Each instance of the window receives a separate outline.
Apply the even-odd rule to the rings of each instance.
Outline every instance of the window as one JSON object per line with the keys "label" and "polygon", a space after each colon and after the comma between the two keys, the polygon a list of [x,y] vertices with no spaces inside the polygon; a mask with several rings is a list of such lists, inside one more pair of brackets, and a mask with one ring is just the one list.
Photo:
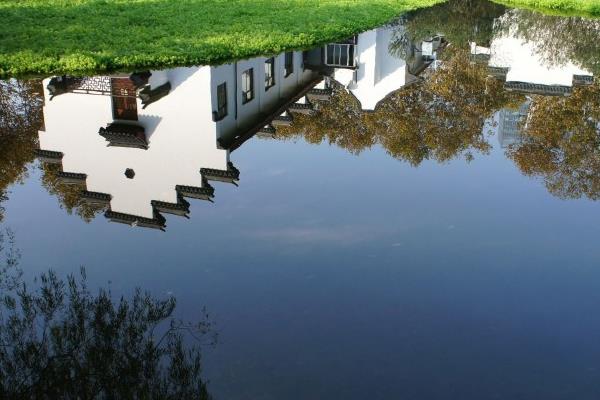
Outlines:
{"label": "window", "polygon": [[346,43],[336,44],[330,44],[326,46],[326,64],[330,66],[339,67],[354,67],[355,65],[354,55],[355,45]]}
{"label": "window", "polygon": [[253,68],[251,68],[242,73],[241,85],[242,83],[242,101],[244,104],[253,100],[254,96],[253,72]]}
{"label": "window", "polygon": [[110,82],[111,90],[112,104],[113,118],[116,120],[124,120],[137,121],[138,117],[136,93],[135,87],[130,79],[116,78],[111,78]]}
{"label": "window", "polygon": [[302,65],[301,65],[303,73],[306,69],[307,61],[309,57],[309,52],[307,51],[303,51],[302,58]]}
{"label": "window", "polygon": [[292,52],[288,52],[286,53],[285,54],[285,67],[284,65],[285,73],[285,77],[287,77],[293,73],[294,71],[294,53]]}
{"label": "window", "polygon": [[267,90],[275,85],[275,62],[274,58],[271,58],[265,61],[265,90]]}
{"label": "window", "polygon": [[118,120],[124,120],[137,121],[138,117],[136,97],[126,96],[112,96],[113,119]]}
{"label": "window", "polygon": [[227,116],[227,89],[226,82],[225,82],[217,86],[217,110],[215,114],[215,121],[220,120]]}

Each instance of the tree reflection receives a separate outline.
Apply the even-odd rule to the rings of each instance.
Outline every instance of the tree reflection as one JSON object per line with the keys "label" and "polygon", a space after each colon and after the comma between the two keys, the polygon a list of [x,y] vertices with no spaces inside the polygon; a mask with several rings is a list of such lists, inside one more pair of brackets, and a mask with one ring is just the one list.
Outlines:
{"label": "tree reflection", "polygon": [[390,46],[391,51],[403,58],[407,55],[405,48],[408,43],[416,43],[438,35],[442,35],[455,46],[466,47],[471,40],[481,44],[489,44],[494,32],[494,21],[506,11],[505,7],[487,0],[450,0],[433,6],[410,12],[401,17],[396,24],[397,28]]}
{"label": "tree reflection", "polygon": [[[34,152],[38,144],[38,130],[44,126],[43,111],[44,100],[41,80],[14,80],[0,81],[0,203],[8,199],[7,188],[14,183],[21,183],[27,176],[29,166],[34,160],[35,156]],[[61,168],[58,164],[42,164],[42,183],[49,193],[56,196],[61,207],[65,209],[69,214],[74,213],[80,216],[84,221],[89,221],[104,209],[100,206],[88,203],[82,200],[82,188],[77,186],[64,184],[56,177]],[[0,222],[3,218],[4,210],[0,205]]]}
{"label": "tree reflection", "polygon": [[78,215],[84,221],[89,222],[105,210],[106,206],[87,202],[82,198],[82,194],[85,187],[81,185],[66,184],[59,178],[57,174],[62,171],[62,166],[58,164],[42,163],[41,168],[43,172],[42,179],[42,184],[49,193],[57,197],[60,207],[66,210],[70,214]]}
{"label": "tree reflection", "polygon": [[355,154],[377,143],[382,145],[391,156],[416,166],[427,159],[445,162],[462,155],[468,159],[473,157],[473,152],[487,153],[490,148],[484,129],[486,120],[501,108],[516,108],[525,101],[523,96],[505,91],[500,81],[488,77],[485,65],[470,63],[468,51],[457,49],[447,53],[445,61],[439,69],[430,72],[427,78],[390,94],[371,112],[360,110],[360,104],[351,93],[340,87],[335,88],[331,101],[318,104],[318,116],[296,115],[292,127],[277,128],[276,137],[284,139],[303,137],[310,143],[320,143],[324,139]]}
{"label": "tree reflection", "polygon": [[310,115],[298,114],[294,115],[294,125],[289,127],[284,126],[277,128],[277,139],[294,139],[302,137],[309,143],[316,144],[326,141],[330,144],[336,145],[352,153],[357,154],[373,145],[376,139],[373,118],[370,114],[362,111],[360,103],[352,94],[348,92],[340,85],[334,84],[333,93],[329,102],[316,104],[318,112],[318,117]]}
{"label": "tree reflection", "polygon": [[550,97],[534,96],[526,122],[523,128],[523,138],[521,143],[511,146],[507,153],[525,175],[539,177],[543,179],[550,193],[563,199],[586,197],[593,200],[600,200],[600,82],[593,85],[575,88],[570,97]]}
{"label": "tree reflection", "polygon": [[[34,152],[38,145],[38,130],[44,126],[43,111],[44,100],[41,80],[14,80],[0,81],[0,204],[8,199],[7,187],[16,183],[22,183],[27,176],[29,166],[35,159]],[[79,216],[85,221],[89,221],[103,211],[103,207],[83,201],[81,194],[83,188],[76,185],[69,185],[62,183],[56,174],[62,169],[58,164],[42,164],[42,184],[49,193],[56,196],[61,207],[65,209],[69,214],[73,213]],[[4,216],[4,209],[0,205],[0,222]]]}
{"label": "tree reflection", "polygon": [[528,42],[535,44],[536,49],[549,65],[565,65],[572,62],[596,75],[600,75],[600,40],[600,20],[577,17],[561,17],[546,15],[527,10],[512,10],[499,20],[499,29],[504,32],[508,32]]}
{"label": "tree reflection", "polygon": [[[7,193],[7,188],[14,183],[20,183],[27,176],[28,166],[34,159],[34,150],[37,144],[38,130],[43,124],[42,108],[43,102],[42,88],[40,81],[23,81],[12,80],[8,81],[0,81],[0,203],[8,198]],[[4,210],[0,205],[0,221],[4,215]]]}
{"label": "tree reflection", "polygon": [[486,120],[498,109],[506,107],[516,107],[524,101],[522,96],[504,91],[501,82],[488,77],[486,67],[480,64],[470,64],[467,50],[457,49],[447,53],[443,65],[433,72],[422,83],[397,91],[376,108],[378,140],[389,153],[396,158],[418,165],[425,159],[433,159],[439,162],[445,162],[462,154],[469,160],[473,157],[473,152],[487,153],[490,148],[484,129]]}
{"label": "tree reflection", "polygon": [[[23,280],[19,268],[19,254],[15,249],[13,236],[9,233],[0,235],[0,289],[3,295],[0,301],[0,399],[210,399],[205,383],[201,377],[200,346],[202,342],[214,342],[212,327],[206,316],[199,323],[189,324],[171,319],[176,303],[174,298],[159,300],[137,289],[131,299],[120,298],[117,302],[110,290],[100,289],[94,295],[87,285],[85,271],[63,280],[53,271],[43,274],[34,283],[35,289],[31,289]],[[192,346],[184,346],[185,332],[200,342]]]}

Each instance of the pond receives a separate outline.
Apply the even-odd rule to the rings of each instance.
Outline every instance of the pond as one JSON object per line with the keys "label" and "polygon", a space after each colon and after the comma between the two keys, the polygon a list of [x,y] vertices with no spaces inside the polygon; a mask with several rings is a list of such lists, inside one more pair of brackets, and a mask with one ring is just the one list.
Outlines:
{"label": "pond", "polygon": [[177,297],[177,316],[197,320],[206,309],[219,337],[215,345],[202,348],[202,374],[214,399],[597,399],[600,395],[600,205],[600,21],[550,16],[481,1],[467,10],[455,1],[405,15],[390,24],[323,47],[220,65],[118,73],[86,77],[58,76],[0,83],[2,225],[13,230],[26,280],[52,268],[63,277],[85,266],[91,287],[109,286],[116,296],[131,294],[137,286],[159,297]]}

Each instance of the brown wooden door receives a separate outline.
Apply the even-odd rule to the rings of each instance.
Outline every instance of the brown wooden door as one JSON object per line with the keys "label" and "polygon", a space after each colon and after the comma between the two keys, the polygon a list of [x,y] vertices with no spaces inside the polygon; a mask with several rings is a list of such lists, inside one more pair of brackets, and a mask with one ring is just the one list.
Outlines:
{"label": "brown wooden door", "polygon": [[113,118],[121,120],[138,120],[136,95],[136,91],[134,86],[130,79],[124,78],[112,78],[111,81],[112,101],[113,113]]}

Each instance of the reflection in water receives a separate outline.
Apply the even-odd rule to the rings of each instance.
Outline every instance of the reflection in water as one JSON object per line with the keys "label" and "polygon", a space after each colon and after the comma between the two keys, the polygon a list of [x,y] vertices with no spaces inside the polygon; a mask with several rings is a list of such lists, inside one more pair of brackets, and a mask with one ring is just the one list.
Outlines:
{"label": "reflection in water", "polygon": [[[134,399],[210,399],[205,383],[201,377],[200,345],[206,340],[213,341],[212,327],[206,316],[199,323],[193,324],[170,320],[176,304],[174,298],[160,300],[138,290],[130,300],[122,298],[116,303],[110,290],[101,289],[94,295],[88,287],[83,269],[80,277],[71,276],[65,281],[51,271],[40,276],[38,288],[32,290],[22,280],[19,268],[19,253],[15,250],[12,235],[0,234],[0,288],[2,295],[0,302],[0,399]],[[192,335],[195,345],[186,347],[184,340],[187,335]]]}
{"label": "reflection in water", "polygon": [[190,198],[213,201],[214,190],[209,181],[238,182],[239,172],[229,159],[230,150],[265,124],[265,118],[272,119],[301,92],[310,89],[315,83],[316,73],[302,67],[302,52],[294,52],[271,59],[258,58],[217,67],[181,68],[119,76],[102,76],[82,79],[65,76],[45,80],[45,129],[39,132],[40,156],[46,162],[43,182],[51,193],[56,193],[67,208],[88,219],[106,208],[106,217],[113,221],[145,227],[165,229],[164,212],[188,217]]}
{"label": "reflection in water", "polygon": [[516,38],[523,41],[534,43],[536,52],[548,66],[567,65],[572,63],[596,75],[600,74],[600,45],[598,38],[600,31],[600,23],[599,19],[573,18],[565,18],[545,15],[526,10],[510,10],[498,21],[497,29],[502,32],[508,32]]}
{"label": "reflection in water", "polygon": [[[37,141],[37,130],[41,127],[43,101],[41,97],[41,86],[39,82],[10,80],[12,81],[0,81],[0,201],[7,200],[7,187],[17,182],[21,182],[27,173],[28,165],[34,158],[33,150]],[[0,222],[3,218],[4,210],[0,206]]]}
{"label": "reflection in water", "polygon": [[[0,81],[0,195],[38,165],[42,185],[69,212],[89,221],[98,216],[133,226],[166,229],[166,214],[189,217],[192,201],[209,208],[225,184],[244,184],[244,193],[198,223],[177,226],[178,235],[133,235],[58,221],[28,186],[13,196],[20,209],[11,221],[26,232],[35,256],[27,260],[33,271],[39,261],[92,257],[102,271],[118,270],[119,284],[177,292],[184,309],[196,309],[199,292],[227,328],[217,354],[205,354],[211,392],[226,398],[328,398],[335,390],[353,397],[389,398],[402,391],[409,398],[441,398],[449,392],[485,397],[581,398],[597,389],[597,340],[590,334],[599,327],[594,312],[598,258],[592,238],[599,232],[591,223],[594,203],[561,204],[528,187],[508,165],[545,183],[550,194],[562,198],[600,199],[600,94],[597,21],[544,16],[476,0],[456,0],[410,13],[393,23],[317,49],[241,61],[217,67],[196,67],[90,77],[52,77],[42,81]],[[40,280],[43,290],[16,292],[21,277],[0,272],[0,337],[0,398],[94,397],[84,390],[97,387],[99,398],[207,398],[197,351],[183,352],[182,325],[174,324],[163,342],[158,339],[168,328],[174,304],[139,293],[132,300],[114,303],[108,291],[92,295],[81,278],[62,282],[52,273]],[[298,139],[311,143],[329,143],[355,155],[379,147],[359,160],[341,152],[264,142]],[[236,167],[245,163],[263,167],[250,185]],[[245,155],[235,152],[249,140],[256,140]],[[60,239],[41,224],[66,231]],[[210,328],[204,320],[195,332],[205,334]],[[364,379],[348,384],[343,377],[360,375]],[[393,158],[407,164],[393,169]],[[3,265],[14,265],[10,251]],[[452,164],[438,169],[427,163]]]}
{"label": "reflection in water", "polygon": [[441,34],[445,36],[448,41],[459,47],[464,47],[473,42],[487,42],[494,35],[494,22],[507,11],[505,7],[489,1],[475,0],[450,0],[429,8],[408,13],[399,19],[398,25],[402,27],[394,32],[394,39],[390,46],[393,52],[402,52],[402,44],[408,41],[417,42]]}
{"label": "reflection in water", "polygon": [[[329,80],[335,91],[330,102],[320,104],[318,117],[299,117],[292,127],[278,130],[275,137],[290,137],[305,136],[309,142],[321,142],[324,138],[353,152],[358,152],[376,143],[381,144],[392,156],[418,166],[423,160],[430,159],[445,162],[463,153],[470,160],[472,151],[488,152],[490,146],[484,133],[484,126],[489,117],[497,110],[504,107],[516,107],[524,101],[524,95],[504,91],[502,83],[488,77],[487,68],[481,65],[471,63],[468,50],[449,47],[433,53],[433,61],[423,65],[428,67],[417,76],[409,75],[409,66],[403,63],[401,72],[412,77],[410,83],[390,93],[377,104],[374,110],[364,110],[352,87],[347,90],[334,77]],[[366,60],[359,68],[377,60],[364,57]],[[387,30],[396,28],[379,28]],[[438,54],[443,56],[440,61]]]}
{"label": "reflection in water", "polygon": [[[487,154],[491,148],[489,136],[497,133],[500,144],[525,175],[541,177],[551,193],[563,198],[598,197],[598,87],[593,75],[598,72],[597,41],[600,25],[596,20],[551,17],[520,10],[511,10],[487,1],[456,0],[405,15],[393,23],[317,49],[282,54],[271,58],[261,57],[216,67],[197,67],[88,78],[56,77],[44,80],[44,123],[39,132],[39,157],[44,161],[42,182],[48,191],[57,196],[62,207],[88,221],[101,213],[114,222],[165,230],[165,213],[188,217],[191,198],[213,201],[215,190],[209,181],[238,182],[240,173],[230,159],[231,153],[255,134],[263,138],[288,139],[301,137],[311,143],[329,142],[356,154],[377,144],[385,148],[390,156],[417,166],[425,160],[446,162],[460,156],[471,161],[476,153]],[[40,100],[20,89],[22,98],[3,108],[12,120],[31,131],[32,118],[39,118]],[[28,154],[5,180],[4,187],[21,176]],[[34,143],[30,135],[2,135],[27,140],[30,148]],[[3,91],[16,86],[28,83],[3,83]],[[27,111],[13,111],[21,104],[29,104]],[[29,122],[15,119],[19,115],[30,117]]]}
{"label": "reflection in water", "polygon": [[498,142],[503,149],[507,149],[512,145],[519,145],[523,137],[522,126],[529,112],[530,102],[526,101],[518,109],[502,108],[497,114],[497,129]]}
{"label": "reflection in water", "polygon": [[[593,20],[544,16],[523,10],[509,10],[486,2],[455,1],[404,16],[398,23],[359,35],[357,43],[373,43],[364,47],[356,46],[357,61],[351,79],[337,72],[328,76],[335,91],[330,102],[319,104],[317,116],[296,118],[292,127],[278,129],[273,137],[282,139],[302,137],[312,143],[329,142],[355,153],[379,143],[394,157],[416,165],[427,159],[444,162],[461,155],[471,160],[474,151],[484,153],[490,149],[489,134],[497,134],[500,144],[525,175],[542,177],[551,194],[564,198],[598,198],[600,188],[596,182],[600,174],[597,151],[600,130],[598,84],[594,77],[598,64],[597,39],[600,35],[600,22]],[[404,65],[400,57],[411,60],[410,54],[442,35],[451,46],[433,47],[432,61],[412,77],[410,62]],[[384,97],[379,95],[377,73],[391,66],[412,79],[395,79],[394,83],[404,81],[400,90],[389,84],[385,85],[391,92]],[[387,59],[379,54],[384,45],[389,37]],[[448,10],[465,18],[446,18]],[[375,82],[364,79],[375,70]],[[459,23],[464,20],[477,22],[471,25]],[[365,101],[365,93],[374,97]],[[372,40],[373,35],[384,43]]]}
{"label": "reflection in water", "polygon": [[575,88],[569,97],[537,97],[533,100],[524,124],[522,139],[520,144],[509,147],[508,156],[513,159],[522,172],[528,175],[541,177],[552,194],[562,198],[574,198],[585,197],[595,200],[600,199],[600,85],[597,83]]}

